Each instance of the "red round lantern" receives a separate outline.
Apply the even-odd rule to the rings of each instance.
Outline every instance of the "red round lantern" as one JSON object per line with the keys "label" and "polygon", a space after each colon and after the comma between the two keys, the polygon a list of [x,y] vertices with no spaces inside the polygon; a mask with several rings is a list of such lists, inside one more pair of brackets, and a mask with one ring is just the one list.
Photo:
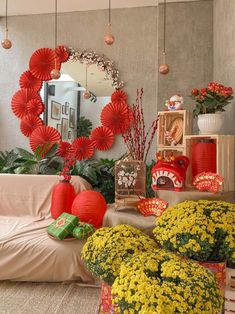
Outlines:
{"label": "red round lantern", "polygon": [[54,188],[52,192],[51,203],[51,210],[50,208],[52,218],[56,219],[64,212],[71,214],[71,208],[76,195],[75,189],[71,183],[67,181],[61,181],[61,182],[57,184]]}
{"label": "red round lantern", "polygon": [[85,222],[91,224],[96,228],[101,227],[102,225],[103,217],[106,211],[107,205],[105,199],[102,194],[96,191],[91,190],[87,190],[79,193],[74,200],[71,211],[73,215],[77,216],[82,222]]}

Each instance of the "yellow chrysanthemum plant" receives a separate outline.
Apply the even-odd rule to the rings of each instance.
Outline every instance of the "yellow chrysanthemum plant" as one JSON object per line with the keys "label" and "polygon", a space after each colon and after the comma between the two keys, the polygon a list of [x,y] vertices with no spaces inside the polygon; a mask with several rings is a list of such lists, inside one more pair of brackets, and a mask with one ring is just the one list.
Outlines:
{"label": "yellow chrysanthemum plant", "polygon": [[188,314],[218,314],[221,309],[223,301],[220,290],[213,275],[210,271],[194,262],[184,260],[178,256],[161,250],[151,252],[147,252],[134,256],[126,263],[122,263],[120,273],[116,278],[112,287],[113,303],[117,305],[117,313],[130,314],[173,314],[177,313]]}
{"label": "yellow chrysanthemum plant", "polygon": [[151,251],[158,246],[155,241],[141,231],[129,225],[119,225],[114,227],[104,227],[99,229],[90,237],[88,239],[82,250],[82,258],[84,261],[86,266],[94,275],[110,285],[112,285],[120,271],[121,263],[124,261],[128,261],[133,255],[148,251]]}
{"label": "yellow chrysanthemum plant", "polygon": [[195,260],[204,262],[207,261],[228,261],[234,264],[235,260],[235,204],[229,203],[222,201],[214,201],[200,200],[198,201],[186,201],[169,208],[162,215],[156,222],[156,226],[153,232],[156,240],[162,247],[168,250],[176,252],[183,256],[185,256]]}

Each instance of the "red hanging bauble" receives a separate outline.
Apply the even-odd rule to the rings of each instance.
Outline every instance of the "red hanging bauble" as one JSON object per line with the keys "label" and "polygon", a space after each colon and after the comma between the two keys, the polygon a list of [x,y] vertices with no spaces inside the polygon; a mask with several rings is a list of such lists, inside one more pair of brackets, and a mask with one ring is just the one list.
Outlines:
{"label": "red hanging bauble", "polygon": [[71,208],[76,195],[75,189],[71,183],[67,181],[60,181],[54,188],[52,192],[51,201],[51,210],[50,208],[52,218],[56,219],[64,212],[71,214]]}

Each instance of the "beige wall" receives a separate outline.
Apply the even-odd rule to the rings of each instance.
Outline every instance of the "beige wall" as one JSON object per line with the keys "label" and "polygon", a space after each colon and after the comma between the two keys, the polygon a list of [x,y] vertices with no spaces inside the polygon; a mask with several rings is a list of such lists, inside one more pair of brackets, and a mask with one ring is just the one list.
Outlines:
{"label": "beige wall", "polygon": [[[130,96],[130,103],[134,102],[136,89],[143,86],[145,92],[144,99],[144,107],[148,124],[157,113],[158,42],[157,31],[158,7],[146,7],[144,8],[121,9],[113,10],[112,16],[113,32],[116,38],[115,44],[109,48],[103,44],[103,36],[107,19],[107,11],[102,10],[98,11],[78,12],[59,14],[59,43],[81,49],[85,48],[94,50],[104,54],[115,62],[120,71],[120,76],[126,83],[125,89]],[[161,109],[162,100],[179,91],[185,96],[193,86],[203,85],[212,78],[212,2],[203,0],[198,2],[174,3],[168,5],[168,33],[167,38],[169,51],[168,60],[171,66],[171,72],[168,76],[159,78],[159,108]],[[19,130],[19,122],[11,112],[10,107],[11,97],[18,88],[18,79],[21,73],[28,69],[28,61],[33,51],[41,47],[52,47],[54,42],[53,27],[53,15],[20,16],[9,18],[9,25],[10,37],[13,42],[13,48],[8,51],[0,49],[0,150],[6,150],[17,146],[28,147],[28,142]],[[126,150],[120,139],[113,150],[106,153],[106,157],[117,157]],[[154,157],[155,148],[153,144],[150,159]],[[158,33],[162,34],[162,22]],[[1,27],[0,36],[3,37]],[[0,20],[2,26],[4,21]]]}
{"label": "beige wall", "polygon": [[[233,87],[235,93],[235,0],[214,0],[214,80],[220,83],[228,85]],[[233,103],[229,105],[226,109],[225,116],[224,128],[223,129],[225,134],[235,134],[235,102],[233,99]]]}

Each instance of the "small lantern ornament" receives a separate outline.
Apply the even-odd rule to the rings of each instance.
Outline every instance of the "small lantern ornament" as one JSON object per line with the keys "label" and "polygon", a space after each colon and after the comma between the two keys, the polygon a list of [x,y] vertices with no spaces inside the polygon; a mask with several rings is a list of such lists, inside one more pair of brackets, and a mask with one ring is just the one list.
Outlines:
{"label": "small lantern ornament", "polygon": [[111,22],[111,0],[109,0],[109,11],[108,9],[109,15],[109,21],[106,35],[104,36],[104,40],[107,45],[112,45],[114,43],[115,39],[115,38],[112,33]]}
{"label": "small lantern ornament", "polygon": [[169,65],[166,62],[166,0],[164,0],[163,14],[163,48],[162,59],[162,63],[159,68],[159,73],[163,75],[165,75],[169,73],[170,69]]}
{"label": "small lantern ornament", "polygon": [[56,69],[56,68],[52,70],[50,74],[51,74],[51,78],[54,79],[59,79],[61,75],[60,71],[58,70],[60,69]]}
{"label": "small lantern ornament", "polygon": [[89,97],[91,96],[89,91],[88,90],[88,79],[87,74],[88,70],[88,66],[86,63],[86,75],[85,88],[85,92],[83,94],[83,98],[87,100],[87,99],[91,98]]}
{"label": "small lantern ornament", "polygon": [[5,17],[5,40],[4,38],[1,42],[2,47],[5,49],[10,49],[12,47],[12,43],[8,38],[8,0],[6,0],[6,4]]}
{"label": "small lantern ornament", "polygon": [[[61,74],[59,68],[58,70],[57,61],[57,56],[55,52],[55,65],[54,69],[50,72],[51,76],[51,78],[56,80],[60,78]],[[58,24],[57,20],[58,16],[57,17],[58,13],[57,15],[58,12],[57,7],[57,0],[55,0],[55,50],[56,52],[57,44],[57,32]]]}

